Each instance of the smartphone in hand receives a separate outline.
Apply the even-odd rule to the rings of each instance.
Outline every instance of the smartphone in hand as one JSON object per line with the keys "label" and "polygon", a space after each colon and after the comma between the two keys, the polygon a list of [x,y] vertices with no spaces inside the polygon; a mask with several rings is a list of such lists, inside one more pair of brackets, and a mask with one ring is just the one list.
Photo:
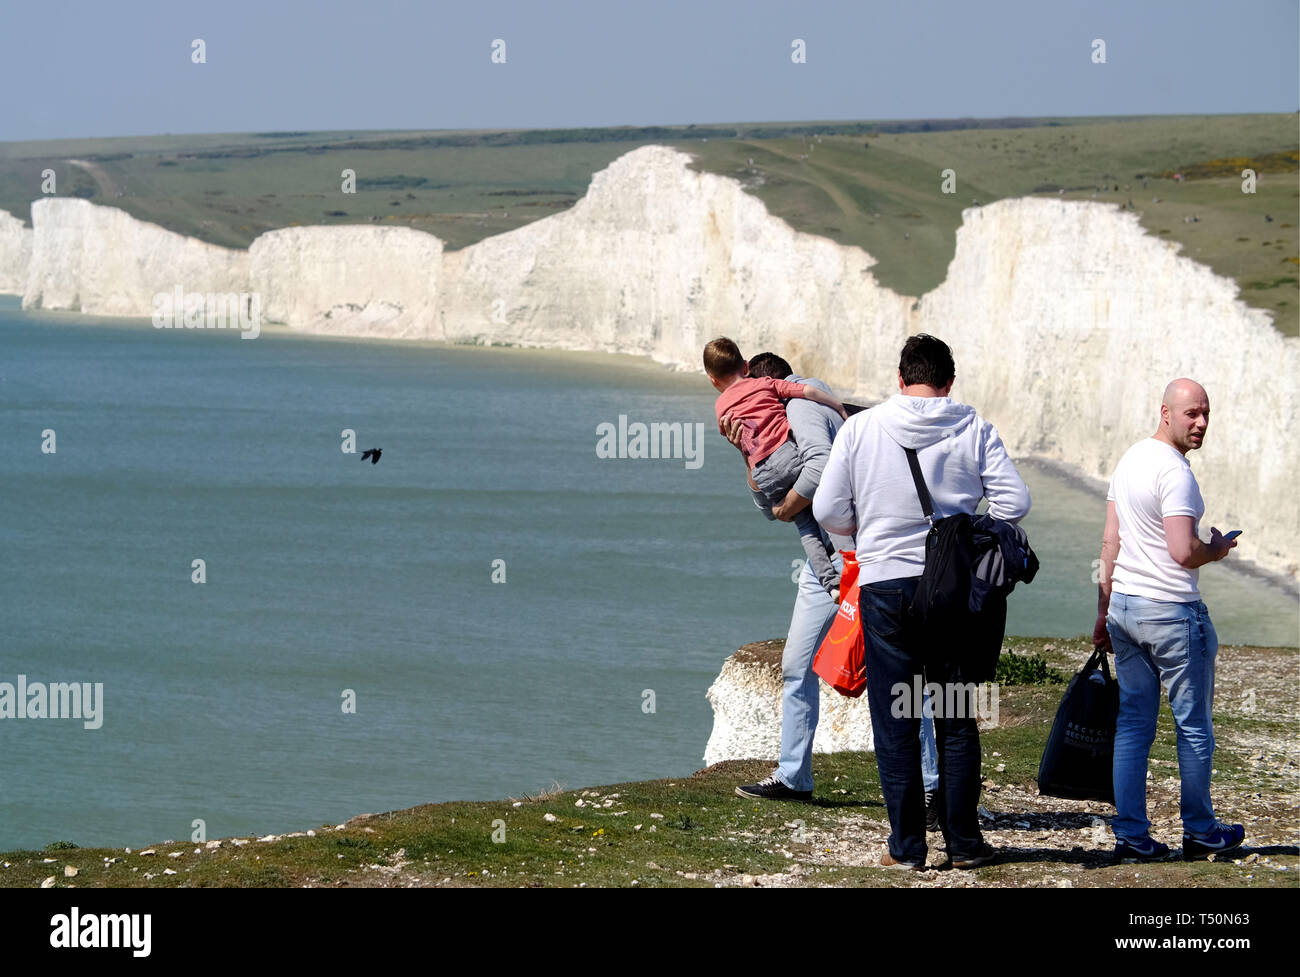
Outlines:
{"label": "smartphone in hand", "polygon": [[1242,531],[1240,530],[1235,530],[1223,535],[1224,541],[1230,541],[1241,535]]}

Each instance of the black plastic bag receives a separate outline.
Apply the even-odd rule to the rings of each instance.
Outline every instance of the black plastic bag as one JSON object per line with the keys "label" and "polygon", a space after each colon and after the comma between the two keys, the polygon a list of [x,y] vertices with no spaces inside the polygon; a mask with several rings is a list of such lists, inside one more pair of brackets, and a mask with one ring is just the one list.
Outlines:
{"label": "black plastic bag", "polygon": [[1095,651],[1086,664],[1071,680],[1060,704],[1040,763],[1038,782],[1040,795],[1074,799],[1095,800],[1114,804],[1113,767],[1114,742],[1119,704],[1119,685],[1111,675],[1106,654]]}

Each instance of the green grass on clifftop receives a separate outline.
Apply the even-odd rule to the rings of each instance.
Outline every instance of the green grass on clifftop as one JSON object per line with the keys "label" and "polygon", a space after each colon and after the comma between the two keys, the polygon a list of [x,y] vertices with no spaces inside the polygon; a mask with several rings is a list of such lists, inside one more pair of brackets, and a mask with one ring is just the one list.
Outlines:
{"label": "green grass on clifftop", "polygon": [[[997,727],[981,733],[984,781],[980,818],[986,838],[1003,852],[996,863],[972,872],[899,873],[877,867],[889,830],[872,753],[816,755],[814,803],[796,804],[741,799],[732,789],[770,773],[771,759],[732,761],[680,778],[567,790],[502,801],[444,803],[354,818],[342,826],[325,826],[272,839],[225,839],[210,849],[203,843],[163,842],[141,850],[82,849],[66,839],[39,850],[0,854],[0,886],[295,887],[525,886],[912,886],[1295,887],[1297,879],[1296,757],[1296,649],[1220,648],[1215,720],[1219,743],[1212,791],[1219,815],[1247,824],[1247,848],[1220,861],[1185,863],[1178,860],[1142,865],[1113,863],[1109,805],[1038,797],[1035,779],[1042,750],[1064,687],[1059,679],[1079,668],[1090,647],[1082,639],[1009,639],[1004,655],[1025,659],[1009,670],[1021,679],[1002,688]],[[1178,847],[1178,785],[1172,721],[1166,704],[1152,753],[1149,810],[1155,836]],[[939,835],[930,835],[932,866],[941,860]]]}

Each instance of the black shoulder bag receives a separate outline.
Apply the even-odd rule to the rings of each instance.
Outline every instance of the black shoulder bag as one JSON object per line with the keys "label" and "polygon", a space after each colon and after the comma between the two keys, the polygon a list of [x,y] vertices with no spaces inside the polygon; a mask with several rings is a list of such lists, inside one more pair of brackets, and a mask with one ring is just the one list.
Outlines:
{"label": "black shoulder bag", "polygon": [[996,535],[975,529],[972,514],[960,513],[935,520],[931,496],[923,478],[915,448],[904,448],[921,506],[931,527],[926,538],[925,566],[908,613],[919,642],[915,647],[924,663],[955,665],[964,681],[982,682],[992,680],[1005,631],[1006,607],[1005,594],[995,593],[985,599],[978,613],[971,610],[971,593],[975,567],[984,553],[999,545]]}

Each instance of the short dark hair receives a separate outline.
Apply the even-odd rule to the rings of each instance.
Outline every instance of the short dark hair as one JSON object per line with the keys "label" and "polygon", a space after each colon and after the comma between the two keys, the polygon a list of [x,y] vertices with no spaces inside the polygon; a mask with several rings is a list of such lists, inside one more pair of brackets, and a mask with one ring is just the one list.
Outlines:
{"label": "short dark hair", "polygon": [[899,370],[904,385],[924,384],[942,389],[955,379],[955,365],[949,345],[929,334],[918,334],[908,338],[901,352]]}
{"label": "short dark hair", "polygon": [[749,371],[751,377],[783,379],[795,373],[790,365],[785,359],[774,353],[765,351],[749,359]]}
{"label": "short dark hair", "polygon": [[710,377],[721,378],[732,376],[743,371],[746,363],[736,343],[727,337],[717,337],[705,346],[703,354],[703,364],[706,372]]}

